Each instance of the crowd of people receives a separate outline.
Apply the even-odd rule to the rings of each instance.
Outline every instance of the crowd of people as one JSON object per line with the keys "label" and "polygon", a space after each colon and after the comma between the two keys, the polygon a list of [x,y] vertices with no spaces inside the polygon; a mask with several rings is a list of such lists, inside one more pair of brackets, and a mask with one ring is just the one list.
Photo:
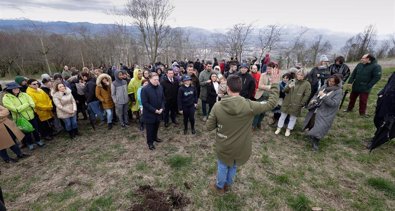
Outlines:
{"label": "crowd of people", "polygon": [[[161,120],[167,128],[171,124],[177,127],[182,113],[184,134],[196,134],[195,119],[197,107],[201,107],[202,119],[206,124],[208,130],[216,130],[217,135],[216,150],[218,157],[218,170],[217,183],[213,186],[216,191],[225,191],[231,184],[236,171],[236,166],[241,165],[247,161],[251,153],[251,132],[261,128],[263,118],[269,111],[273,113],[270,123],[278,126],[274,133],[278,135],[285,126],[285,136],[290,136],[301,113],[302,109],[306,108],[308,112],[302,127],[311,141],[313,150],[318,151],[319,142],[330,129],[343,97],[343,86],[351,90],[350,103],[346,111],[352,111],[357,97],[360,97],[359,110],[360,116],[366,116],[367,99],[372,88],[381,78],[381,68],[372,54],[365,54],[351,75],[342,55],[336,58],[334,64],[329,65],[329,58],[323,54],[320,58],[320,63],[310,71],[298,66],[281,72],[279,65],[267,54],[262,61],[253,60],[240,62],[236,59],[207,61],[175,61],[169,66],[160,63],[144,66],[134,65],[130,68],[121,64],[117,67],[89,69],[85,67],[80,71],[73,67],[64,66],[63,72],[52,75],[43,74],[40,80],[18,76],[4,88],[0,110],[0,131],[2,139],[0,143],[0,155],[5,162],[9,163],[30,156],[22,152],[20,148],[25,146],[30,150],[45,146],[45,142],[65,130],[71,139],[81,135],[78,126],[79,117],[89,122],[94,129],[99,125],[106,125],[109,131],[116,124],[123,128],[128,128],[133,122],[142,131],[146,130],[146,137],[149,150],[155,150],[155,142],[163,142],[157,135]],[[12,159],[7,153],[9,147],[18,157]],[[7,119],[10,112],[14,121]]]}

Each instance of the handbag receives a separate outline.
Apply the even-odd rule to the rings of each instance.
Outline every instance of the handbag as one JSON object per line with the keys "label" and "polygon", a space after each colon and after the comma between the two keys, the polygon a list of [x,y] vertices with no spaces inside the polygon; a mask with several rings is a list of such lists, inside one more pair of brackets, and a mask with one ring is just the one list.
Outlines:
{"label": "handbag", "polygon": [[28,133],[33,132],[35,130],[31,123],[19,113],[18,114],[16,121],[16,124],[19,129],[23,132]]}

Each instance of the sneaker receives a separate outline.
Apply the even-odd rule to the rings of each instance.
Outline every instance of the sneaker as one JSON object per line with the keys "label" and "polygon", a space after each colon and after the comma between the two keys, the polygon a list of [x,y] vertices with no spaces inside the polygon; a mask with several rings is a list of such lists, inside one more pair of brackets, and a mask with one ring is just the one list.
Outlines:
{"label": "sneaker", "polygon": [[32,145],[27,145],[28,149],[30,150],[34,150],[35,148],[35,144],[30,144]]}
{"label": "sneaker", "polygon": [[286,137],[290,136],[291,132],[291,130],[290,129],[286,129],[285,135]]}
{"label": "sneaker", "polygon": [[41,147],[45,146],[45,143],[40,140],[40,141],[36,143],[39,147]]}
{"label": "sneaker", "polygon": [[344,112],[351,112],[353,111],[349,109],[345,109],[345,110],[342,111]]}
{"label": "sneaker", "polygon": [[155,146],[153,145],[149,145],[149,150],[154,150],[155,148]]}
{"label": "sneaker", "polygon": [[191,134],[196,134],[196,130],[194,129],[193,128],[191,132],[193,133]]}
{"label": "sneaker", "polygon": [[276,136],[277,135],[281,132],[281,128],[277,128],[277,130],[275,132]]}
{"label": "sneaker", "polygon": [[164,141],[158,138],[154,141],[157,142],[159,143]]}
{"label": "sneaker", "polygon": [[207,121],[207,117],[205,115],[202,120],[205,121]]}
{"label": "sneaker", "polygon": [[127,127],[126,126],[126,125],[122,123],[121,126],[123,128]]}

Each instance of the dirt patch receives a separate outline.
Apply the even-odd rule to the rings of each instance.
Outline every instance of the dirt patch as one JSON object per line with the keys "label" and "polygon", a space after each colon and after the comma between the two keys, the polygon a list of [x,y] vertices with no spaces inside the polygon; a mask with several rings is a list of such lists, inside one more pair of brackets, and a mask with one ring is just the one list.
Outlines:
{"label": "dirt patch", "polygon": [[140,196],[144,199],[142,201],[133,205],[129,210],[135,211],[154,210],[162,211],[166,211],[174,209],[179,209],[184,207],[190,203],[190,199],[186,197],[178,190],[172,187],[169,188],[166,192],[158,191],[153,188],[149,185],[139,186],[139,187],[136,191],[136,195]]}

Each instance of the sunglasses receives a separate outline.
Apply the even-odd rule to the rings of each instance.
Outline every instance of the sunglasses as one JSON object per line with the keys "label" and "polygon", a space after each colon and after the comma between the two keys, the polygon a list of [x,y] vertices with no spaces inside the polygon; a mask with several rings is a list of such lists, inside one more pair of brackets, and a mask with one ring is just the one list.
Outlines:
{"label": "sunglasses", "polygon": [[34,85],[34,86],[39,84],[37,83],[33,83],[30,85]]}

